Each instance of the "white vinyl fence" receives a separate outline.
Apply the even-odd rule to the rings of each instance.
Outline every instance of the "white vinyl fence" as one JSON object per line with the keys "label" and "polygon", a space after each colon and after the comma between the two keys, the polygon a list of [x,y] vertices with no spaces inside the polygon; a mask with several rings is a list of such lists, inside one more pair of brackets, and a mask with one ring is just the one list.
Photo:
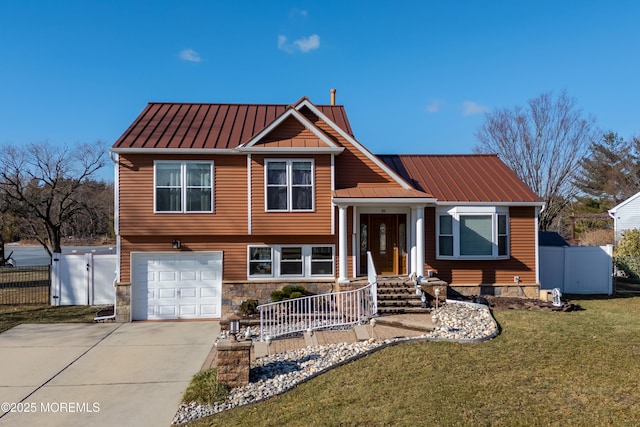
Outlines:
{"label": "white vinyl fence", "polygon": [[116,254],[63,254],[55,253],[52,260],[51,279],[51,305],[105,305],[114,304],[115,294],[114,284],[116,268]]}
{"label": "white vinyl fence", "polygon": [[612,257],[613,251],[613,245],[604,246],[575,246],[565,247],[543,246],[539,247],[540,263],[540,273],[541,289],[551,290],[558,287],[562,293],[575,294],[604,294],[611,295],[613,291],[612,281],[613,267]]}

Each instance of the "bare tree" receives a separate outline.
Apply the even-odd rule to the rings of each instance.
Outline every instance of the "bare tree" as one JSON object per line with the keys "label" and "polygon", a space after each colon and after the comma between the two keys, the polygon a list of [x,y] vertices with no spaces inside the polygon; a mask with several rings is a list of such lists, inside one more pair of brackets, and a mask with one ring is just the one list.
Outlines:
{"label": "bare tree", "polygon": [[500,109],[487,113],[485,122],[475,134],[479,142],[474,148],[475,153],[497,153],[534,192],[545,200],[545,208],[539,216],[539,226],[541,230],[547,230],[562,210],[573,198],[577,191],[572,181],[581,160],[585,155],[589,144],[598,137],[593,116],[584,117],[581,109],[576,106],[575,100],[562,91],[557,98],[553,98],[552,93],[545,93],[528,101],[525,108],[518,106],[512,109]]}
{"label": "bare tree", "polygon": [[31,234],[45,249],[50,256],[54,252],[61,252],[62,229],[78,214],[84,211],[90,198],[84,189],[85,183],[93,177],[99,169],[105,165],[107,148],[103,142],[73,146],[56,146],[46,143],[30,144],[23,147],[5,146],[0,157],[0,192],[4,193],[9,208],[26,222]]}

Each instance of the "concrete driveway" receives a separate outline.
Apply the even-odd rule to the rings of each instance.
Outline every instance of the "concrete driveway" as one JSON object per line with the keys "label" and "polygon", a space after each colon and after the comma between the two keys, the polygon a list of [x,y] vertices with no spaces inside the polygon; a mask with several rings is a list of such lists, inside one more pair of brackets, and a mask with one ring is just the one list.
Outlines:
{"label": "concrete driveway", "polygon": [[112,426],[116,425],[169,426],[179,405],[181,396],[193,375],[199,371],[211,349],[219,330],[219,323],[212,321],[197,322],[152,322],[130,323],[20,325],[0,335],[0,426]]}

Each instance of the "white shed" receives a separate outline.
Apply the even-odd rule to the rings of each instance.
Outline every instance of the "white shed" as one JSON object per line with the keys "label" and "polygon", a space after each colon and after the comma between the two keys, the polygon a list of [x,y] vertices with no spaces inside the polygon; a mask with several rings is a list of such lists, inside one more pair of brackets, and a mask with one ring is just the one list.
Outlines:
{"label": "white shed", "polygon": [[608,211],[609,215],[614,219],[615,238],[616,242],[620,239],[624,231],[632,229],[640,229],[640,191],[624,201]]}

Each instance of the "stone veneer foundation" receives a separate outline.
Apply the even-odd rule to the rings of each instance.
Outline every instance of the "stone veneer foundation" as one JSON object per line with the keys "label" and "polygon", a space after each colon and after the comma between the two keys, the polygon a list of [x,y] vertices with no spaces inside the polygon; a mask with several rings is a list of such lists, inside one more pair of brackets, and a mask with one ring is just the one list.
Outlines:
{"label": "stone veneer foundation", "polygon": [[249,282],[241,282],[223,282],[222,287],[222,319],[239,310],[243,301],[248,300],[257,300],[259,304],[264,304],[270,301],[272,291],[279,290],[288,285],[298,286],[303,286],[306,290],[312,294],[320,294],[338,291],[335,281],[323,282]]}
{"label": "stone veneer foundation", "polygon": [[131,283],[116,283],[116,294],[115,321],[122,323],[131,322]]}
{"label": "stone veneer foundation", "polygon": [[528,284],[524,285],[502,285],[498,284],[494,285],[484,285],[449,285],[449,296],[453,296],[457,293],[464,296],[478,296],[482,295],[508,297],[531,298],[538,299],[540,294],[540,286],[536,284],[534,285]]}

